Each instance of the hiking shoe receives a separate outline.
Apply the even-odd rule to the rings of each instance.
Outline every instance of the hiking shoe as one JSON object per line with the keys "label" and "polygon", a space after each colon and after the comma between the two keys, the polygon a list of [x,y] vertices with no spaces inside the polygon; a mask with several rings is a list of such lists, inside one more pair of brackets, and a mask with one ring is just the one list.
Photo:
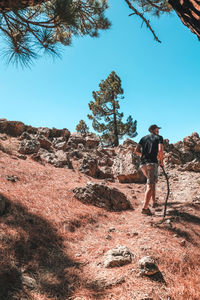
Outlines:
{"label": "hiking shoe", "polygon": [[142,212],[142,214],[151,215],[152,215],[152,213],[150,209],[148,208],[149,209],[144,209],[143,207]]}
{"label": "hiking shoe", "polygon": [[160,205],[156,202],[154,204],[153,202],[152,208],[156,208]]}

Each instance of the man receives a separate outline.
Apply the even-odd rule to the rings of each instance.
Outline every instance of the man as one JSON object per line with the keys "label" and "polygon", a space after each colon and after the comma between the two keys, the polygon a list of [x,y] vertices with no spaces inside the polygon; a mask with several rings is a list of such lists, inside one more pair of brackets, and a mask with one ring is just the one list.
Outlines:
{"label": "man", "polygon": [[140,167],[143,173],[147,179],[147,188],[145,194],[144,204],[142,210],[143,214],[151,215],[152,214],[149,208],[149,204],[151,197],[153,202],[153,207],[156,207],[157,205],[155,197],[156,195],[156,184],[158,177],[158,162],[163,167],[163,137],[159,135],[159,129],[162,129],[156,125],[151,125],[148,130],[149,130],[150,134],[142,138],[136,148],[135,153],[141,157],[141,163]]}

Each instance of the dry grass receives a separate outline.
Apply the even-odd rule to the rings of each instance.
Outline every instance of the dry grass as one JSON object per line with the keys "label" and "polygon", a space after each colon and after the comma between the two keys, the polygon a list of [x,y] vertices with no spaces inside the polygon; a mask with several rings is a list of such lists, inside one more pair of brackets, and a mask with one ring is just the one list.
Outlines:
{"label": "dry grass", "polygon": [[[122,212],[108,212],[96,207],[82,204],[73,198],[72,189],[77,186],[83,186],[90,178],[74,170],[58,169],[48,165],[43,166],[31,160],[13,160],[7,153],[1,153],[0,164],[1,171],[0,190],[7,199],[6,213],[1,217],[0,230],[0,260],[1,264],[0,273],[0,300],[7,300],[23,299],[32,300],[71,300],[77,297],[81,300],[99,299],[130,300],[140,300],[148,296],[154,300],[195,300],[200,299],[200,293],[198,281],[200,274],[199,235],[200,237],[199,220],[200,214],[198,208],[192,206],[193,211],[180,213],[173,221],[173,227],[165,227],[152,226],[152,221],[150,217],[145,217],[140,214],[140,205],[144,189],[143,185],[124,185],[116,183],[108,183],[109,185],[117,187],[128,196],[135,210]],[[119,268],[107,269],[102,265],[105,252],[118,244],[126,245],[134,255],[132,263]],[[161,275],[154,278],[139,277],[137,262],[143,255],[151,255],[157,260]],[[35,287],[25,286],[23,282],[23,275],[28,275],[35,280]],[[11,182],[6,179],[8,174],[18,176],[19,181]],[[188,233],[184,237],[186,244],[181,244],[183,237],[182,232]]]}
{"label": "dry grass", "polygon": [[10,155],[15,154],[17,151],[19,147],[19,141],[14,138],[7,136],[4,133],[3,137],[4,136],[7,138],[4,140],[0,140],[0,151],[1,151]]}
{"label": "dry grass", "polygon": [[181,254],[180,251],[175,251],[171,253],[169,252],[159,252],[159,257],[164,257],[161,263],[163,271],[166,275],[165,277],[169,287],[169,294],[172,299],[178,299],[182,300],[189,299],[197,300],[200,299],[199,279],[200,273],[200,254],[198,249],[192,247]]}

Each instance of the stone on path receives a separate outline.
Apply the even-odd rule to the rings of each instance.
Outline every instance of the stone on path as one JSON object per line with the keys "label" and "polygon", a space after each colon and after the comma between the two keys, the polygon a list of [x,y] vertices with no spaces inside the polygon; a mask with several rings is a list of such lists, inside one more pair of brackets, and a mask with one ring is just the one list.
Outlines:
{"label": "stone on path", "polygon": [[159,270],[154,259],[149,256],[146,256],[141,259],[140,259],[138,264],[139,264],[140,275],[144,275],[149,276],[153,275],[159,272]]}
{"label": "stone on path", "polygon": [[105,256],[105,259],[104,264],[106,268],[113,267],[117,267],[125,265],[132,262],[132,258],[133,254],[130,251],[126,246],[118,245],[116,248],[109,250]]}

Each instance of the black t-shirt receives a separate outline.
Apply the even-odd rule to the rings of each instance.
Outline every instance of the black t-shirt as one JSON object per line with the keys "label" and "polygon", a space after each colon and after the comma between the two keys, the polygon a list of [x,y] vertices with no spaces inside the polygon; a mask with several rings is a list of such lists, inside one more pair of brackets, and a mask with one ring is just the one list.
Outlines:
{"label": "black t-shirt", "polygon": [[140,144],[142,148],[141,153],[142,151],[141,164],[154,163],[158,163],[157,157],[158,153],[158,144],[163,144],[163,137],[152,133],[142,138],[139,143]]}

